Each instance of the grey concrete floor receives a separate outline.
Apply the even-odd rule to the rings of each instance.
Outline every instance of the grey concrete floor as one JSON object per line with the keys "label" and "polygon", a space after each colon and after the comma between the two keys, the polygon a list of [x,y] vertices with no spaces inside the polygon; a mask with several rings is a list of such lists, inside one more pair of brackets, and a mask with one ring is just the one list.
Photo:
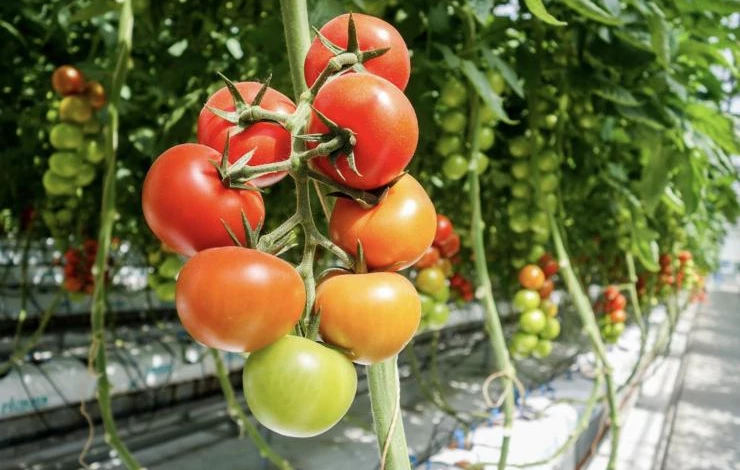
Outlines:
{"label": "grey concrete floor", "polygon": [[712,292],[707,305],[699,312],[691,332],[685,365],[685,375],[682,387],[679,391],[674,424],[668,442],[662,470],[740,470],[740,294],[728,292]]}

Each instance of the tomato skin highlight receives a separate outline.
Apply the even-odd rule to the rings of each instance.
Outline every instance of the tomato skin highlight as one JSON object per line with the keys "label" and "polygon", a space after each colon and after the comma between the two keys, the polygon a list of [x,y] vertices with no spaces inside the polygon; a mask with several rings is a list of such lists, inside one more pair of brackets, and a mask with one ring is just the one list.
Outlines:
{"label": "tomato skin highlight", "polygon": [[410,340],[418,328],[421,317],[421,301],[415,288],[408,279],[396,273],[379,272],[375,273],[339,275],[328,279],[319,285],[316,292],[315,313],[320,311],[321,319],[319,329],[323,339],[327,342],[347,350],[352,360],[359,364],[373,364],[389,358],[399,353]]}
{"label": "tomato skin highlight", "polygon": [[244,394],[250,410],[261,424],[273,431],[284,436],[305,438],[318,435],[333,427],[346,413],[352,403],[356,393],[357,379],[355,368],[349,360],[339,352],[308,339],[294,336],[285,336],[274,343],[250,355],[245,364],[243,375]]}
{"label": "tomato skin highlight", "polygon": [[68,65],[64,65],[55,69],[52,75],[52,86],[55,91],[63,96],[65,96],[82,93],[85,87],[85,80],[81,71],[75,67]]}
{"label": "tomato skin highlight", "polygon": [[[378,17],[353,12],[352,16],[356,29],[360,51],[366,51],[387,48],[391,48],[381,56],[371,59],[362,64],[367,72],[381,77],[389,81],[401,90],[405,89],[410,77],[410,61],[409,52],[401,35],[393,26]],[[324,69],[329,61],[336,55],[323,45],[317,35],[313,41],[307,53],[304,63],[304,75],[307,85],[311,87]],[[348,35],[349,13],[334,18],[328,22],[320,29],[320,33],[331,42],[344,50],[348,43]]]}
{"label": "tomato skin highlight", "polygon": [[223,185],[217,172],[209,160],[219,160],[220,156],[217,151],[203,145],[188,143],[170,148],[157,158],[147,173],[143,186],[142,199],[143,212],[148,225],[158,238],[176,252],[188,256],[207,248],[234,245],[220,219],[224,219],[244,245],[246,240],[241,217],[243,211],[253,229],[264,219],[265,211],[261,195],[258,191],[228,189]]}
{"label": "tomato skin highlight", "polygon": [[193,338],[209,347],[232,352],[247,352],[257,350],[272,343],[288,333],[299,319],[305,307],[306,293],[302,278],[290,264],[274,256],[251,249],[232,246],[215,248],[202,251],[186,262],[179,274],[176,285],[176,308],[182,324]]}
{"label": "tomato skin highlight", "polygon": [[[248,165],[253,166],[281,161],[288,159],[291,151],[291,135],[280,123],[263,121],[251,124],[246,128],[242,128],[225,120],[211,112],[208,107],[230,112],[235,110],[234,102],[227,88],[223,87],[209,97],[198,118],[197,127],[197,135],[198,143],[208,146],[222,153],[228,135],[229,137],[229,162],[233,163],[251,150],[256,150]],[[268,88],[260,103],[261,107],[267,110],[290,115],[296,110],[295,104],[286,96],[274,89]],[[251,103],[263,85],[257,82],[237,82],[236,87],[247,104]],[[261,176],[251,181],[255,186],[262,187],[274,184],[286,176],[287,172],[276,172]]]}
{"label": "tomato skin highlight", "polygon": [[411,175],[405,175],[392,186],[383,200],[372,209],[365,209],[353,200],[341,198],[337,200],[330,219],[329,232],[332,241],[352,255],[357,255],[357,242],[361,241],[368,268],[375,270],[391,270],[396,271],[413,265],[432,243],[437,225],[435,207],[422,187]]}
{"label": "tomato skin highlight", "polygon": [[[419,132],[416,114],[408,98],[390,82],[378,76],[362,73],[353,73],[340,76],[328,82],[318,93],[313,107],[339,126],[350,130],[355,134],[356,142],[353,149],[358,175],[350,168],[346,155],[341,155],[336,163],[339,171],[335,170],[328,157],[319,157],[312,160],[316,168],[330,178],[349,187],[368,190],[388,184],[403,171],[410,161],[417,147]],[[326,134],[329,130],[314,113],[308,125],[308,133]],[[310,148],[316,146],[316,142],[307,144]]]}

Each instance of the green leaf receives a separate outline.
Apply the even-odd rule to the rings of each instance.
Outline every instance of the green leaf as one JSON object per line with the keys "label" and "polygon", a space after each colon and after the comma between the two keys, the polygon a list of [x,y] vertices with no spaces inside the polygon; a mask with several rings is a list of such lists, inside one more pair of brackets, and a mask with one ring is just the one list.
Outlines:
{"label": "green leaf", "polygon": [[469,60],[462,60],[462,69],[463,73],[468,79],[485,104],[491,108],[491,109],[500,120],[509,124],[514,124],[516,121],[511,120],[503,107],[502,98],[494,92],[484,74]]}
{"label": "green leaf", "polygon": [[678,53],[683,55],[687,55],[690,59],[703,64],[707,67],[712,64],[716,64],[724,67],[736,74],[736,68],[715,45],[690,39],[687,39],[680,42]]}
{"label": "green leaf", "polygon": [[430,32],[437,33],[448,31],[450,28],[450,16],[447,12],[446,6],[440,3],[435,3],[429,10],[427,14],[428,27]]}
{"label": "green leaf", "polygon": [[0,28],[5,30],[14,37],[25,46],[27,46],[27,43],[25,39],[17,29],[11,24],[5,21],[0,20]]}
{"label": "green leaf", "polygon": [[188,46],[188,39],[183,39],[171,45],[167,50],[169,54],[175,57],[180,57],[184,53]]}
{"label": "green leaf", "polygon": [[641,149],[642,156],[646,159],[647,163],[642,173],[642,177],[639,186],[639,190],[642,201],[646,211],[649,215],[653,214],[669,181],[669,175],[672,168],[672,151],[664,149],[661,138],[658,136],[651,142],[646,142]]}
{"label": "green leaf", "polygon": [[559,20],[550,14],[546,9],[541,0],[525,0],[525,4],[532,14],[544,22],[551,25],[558,26],[562,26],[568,23]]}
{"label": "green leaf", "polygon": [[71,14],[67,20],[70,23],[86,21],[113,11],[117,11],[122,7],[122,2],[117,2],[113,0],[96,0]]}
{"label": "green leaf", "polygon": [[616,26],[625,23],[621,19],[614,16],[596,4],[588,0],[561,0],[564,4],[587,19],[599,22],[604,24]]}
{"label": "green leaf", "polygon": [[677,0],[676,3],[679,9],[685,12],[696,12],[701,13],[712,12],[729,15],[740,11],[740,0]]}
{"label": "green leaf", "polygon": [[648,3],[649,12],[646,18],[650,31],[652,48],[656,55],[659,64],[665,68],[667,68],[670,62],[670,36],[668,30],[668,26],[663,11],[653,2]]}
{"label": "green leaf", "polygon": [[636,107],[631,107],[619,105],[616,108],[619,114],[628,119],[647,126],[656,130],[662,130],[666,127],[660,122],[656,116],[649,112],[644,106]]}
{"label": "green leaf", "polygon": [[642,103],[638,100],[626,89],[618,85],[613,85],[608,82],[603,82],[598,84],[596,88],[592,89],[591,92],[609,101],[625,106],[640,106]]}
{"label": "green leaf", "polygon": [[472,12],[480,24],[485,25],[491,20],[492,16],[492,12],[494,5],[494,0],[467,0],[468,5],[470,5]]}
{"label": "green leaf", "polygon": [[685,204],[673,190],[670,185],[666,186],[663,194],[661,197],[661,201],[672,211],[680,215],[685,215]]}
{"label": "green leaf", "polygon": [[522,83],[514,70],[504,61],[493,53],[491,49],[483,49],[483,55],[490,67],[499,71],[506,82],[514,92],[520,97],[524,98],[524,92]]}
{"label": "green leaf", "polygon": [[738,154],[740,151],[732,121],[718,110],[702,103],[693,103],[685,106],[685,111],[691,120],[695,129],[703,133],[716,143],[717,145],[729,154]]}
{"label": "green leaf", "polygon": [[461,64],[461,60],[450,48],[445,45],[436,45],[443,55],[443,59],[448,67],[451,69],[456,69],[460,68]]}
{"label": "green leaf", "polygon": [[657,272],[660,268],[658,261],[659,257],[659,246],[655,240],[647,241],[636,235],[637,239],[633,241],[632,251],[637,257],[645,269],[651,272]]}

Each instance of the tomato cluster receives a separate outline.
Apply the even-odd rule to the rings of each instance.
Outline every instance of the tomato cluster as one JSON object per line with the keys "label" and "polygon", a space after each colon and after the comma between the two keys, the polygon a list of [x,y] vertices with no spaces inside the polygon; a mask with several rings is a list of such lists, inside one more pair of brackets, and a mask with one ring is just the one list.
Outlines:
{"label": "tomato cluster", "polygon": [[552,350],[552,341],[559,336],[561,327],[557,318],[558,308],[556,304],[549,299],[554,287],[553,277],[558,272],[558,263],[550,255],[546,254],[539,259],[539,265],[530,264],[522,267],[518,274],[518,279],[521,289],[516,292],[513,301],[514,308],[521,313],[518,330],[511,339],[510,350],[515,357],[525,357],[532,355],[538,358],[543,358],[549,356]]}
{"label": "tomato cluster", "polygon": [[617,286],[611,285],[604,289],[602,298],[598,301],[594,310],[597,312],[603,312],[603,316],[599,318],[598,323],[602,336],[607,343],[615,343],[618,339],[624,330],[627,317],[626,310],[625,312],[627,302],[626,298],[619,290]]}
{"label": "tomato cluster", "polygon": [[[397,271],[415,264],[433,243],[438,224],[434,206],[421,185],[404,171],[418,144],[418,125],[413,108],[402,90],[409,78],[409,53],[398,32],[382,20],[362,15],[341,15],[323,26],[305,59],[305,80],[311,88],[298,105],[266,84],[251,82],[229,83],[209,98],[198,119],[198,143],[182,144],[166,150],[152,165],[143,184],[142,203],[145,220],[158,239],[177,253],[188,257],[175,282],[175,304],[182,324],[194,339],[210,347],[233,352],[249,352],[243,378],[246,400],[255,417],[269,429],[288,436],[307,437],[326,431],[344,416],[354,397],[358,380],[352,363],[373,364],[397,355],[418,329],[422,305],[414,285]],[[329,219],[329,238],[324,237],[301,210],[300,194],[294,226],[302,229],[304,243],[342,251],[355,259],[353,269],[334,269],[320,279],[312,306],[305,284],[306,266],[303,262],[300,270],[275,255],[274,240],[260,234],[266,212],[258,187],[273,185],[289,172],[296,182],[312,177],[348,195],[337,200]],[[180,264],[169,257],[158,266],[157,277],[172,277]],[[334,58],[360,62],[363,67],[336,67]],[[450,257],[460,248],[445,238],[443,248]],[[316,324],[321,338],[330,348],[313,340]],[[297,138],[306,143],[306,151],[294,150]],[[374,196],[371,203],[357,195]]]}
{"label": "tomato cluster", "polygon": [[[465,155],[465,133],[468,122],[466,108],[469,101],[467,86],[457,77],[450,77],[441,89],[437,105],[436,120],[443,133],[436,141],[435,151],[443,158],[442,171],[446,178],[452,181],[459,180],[467,174],[470,163]],[[489,106],[481,106],[479,120],[481,125],[478,138],[478,151],[474,157],[474,165],[479,175],[485,172],[489,165],[489,159],[485,152],[489,151],[493,147],[495,140],[495,127],[497,123],[496,117]],[[505,90],[505,83],[500,74],[492,71],[487,71],[487,77],[492,89],[500,95]]]}
{"label": "tomato cluster", "polygon": [[63,286],[65,290],[72,294],[79,294],[83,295],[92,293],[94,289],[94,276],[92,270],[98,250],[98,244],[96,240],[89,239],[83,242],[82,248],[71,247],[67,249],[63,256],[64,260],[64,277]]}
{"label": "tomato cluster", "polygon": [[47,208],[42,212],[43,219],[52,232],[61,234],[69,231],[74,219],[74,211],[79,205],[79,191],[93,182],[96,175],[95,165],[101,162],[104,157],[103,145],[99,138],[101,131],[101,123],[96,114],[106,103],[104,86],[96,81],[86,81],[82,72],[73,66],[66,65],[57,68],[52,75],[52,87],[61,97],[61,101],[55,101],[48,115],[49,120],[56,123],[49,132],[50,145],[55,149],[48,160],[48,169],[44,172],[42,182],[49,199]]}
{"label": "tomato cluster", "polygon": [[460,248],[460,237],[449,218],[438,213],[436,229],[432,246],[428,247],[422,256],[414,265],[415,284],[420,294],[422,313],[420,328],[441,328],[448,320],[450,313],[448,305],[452,288],[460,299],[465,302],[471,301],[474,295],[472,282],[464,277],[461,273],[453,273],[453,265],[459,263],[458,255]]}

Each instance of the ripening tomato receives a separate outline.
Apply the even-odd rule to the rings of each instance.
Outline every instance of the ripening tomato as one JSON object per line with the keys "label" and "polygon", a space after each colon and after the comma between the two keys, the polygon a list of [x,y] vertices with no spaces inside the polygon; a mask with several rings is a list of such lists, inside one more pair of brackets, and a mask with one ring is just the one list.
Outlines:
{"label": "ripening tomato", "polygon": [[[408,98],[390,82],[380,77],[364,73],[354,73],[340,76],[332,80],[320,89],[313,104],[316,109],[339,126],[353,131],[356,141],[353,150],[358,175],[350,168],[346,155],[340,155],[336,170],[327,156],[312,159],[318,170],[341,184],[360,189],[374,189],[389,183],[403,171],[411,159],[417,147],[419,130],[415,112]],[[308,133],[326,134],[329,130],[314,113],[308,125]],[[308,147],[317,145],[310,142]]]}
{"label": "ripening tomato", "polygon": [[246,236],[244,232],[241,213],[245,213],[253,229],[264,219],[265,208],[259,191],[229,189],[222,182],[211,160],[219,161],[220,155],[216,150],[199,144],[187,143],[170,148],[157,158],[149,170],[144,181],[142,196],[143,211],[147,223],[156,236],[173,250],[183,255],[190,256],[203,249],[221,246],[231,246],[233,243],[221,220],[226,222],[242,243],[246,245]]}
{"label": "ripening tomato", "polygon": [[417,269],[422,269],[430,267],[436,265],[440,258],[440,254],[438,249],[433,246],[429,246],[424,252],[417,262],[412,266]]}
{"label": "ripening tomato", "polygon": [[254,351],[274,342],[289,333],[304,311],[306,296],[305,288],[301,277],[293,266],[278,257],[252,249],[232,246],[213,248],[199,252],[184,264],[178,276],[176,287],[176,309],[183,325],[193,338],[209,347],[234,352]]}
{"label": "ripening tomato", "polygon": [[446,277],[444,272],[441,267],[435,266],[424,269],[419,272],[415,280],[416,286],[421,292],[432,296],[444,288],[446,284]]}
{"label": "ripening tomato", "polygon": [[550,278],[556,274],[559,270],[559,265],[557,261],[551,259],[544,263],[540,263],[540,267],[547,278]]}
{"label": "ripening tomato", "polygon": [[353,200],[341,198],[337,200],[329,224],[329,231],[332,241],[353,255],[357,255],[357,243],[361,241],[368,268],[375,270],[399,270],[414,264],[432,243],[436,229],[437,221],[434,206],[421,185],[411,175],[405,175],[388,190],[384,199],[373,208],[365,209]]}
{"label": "ripening tomato", "polygon": [[334,426],[346,413],[355,398],[357,383],[356,370],[350,361],[339,352],[308,339],[294,336],[286,336],[276,342],[252,354],[247,358],[243,373],[243,390],[249,409],[260,423],[276,433],[291,437],[311,437],[322,433]]}
{"label": "ripening tomato", "polygon": [[451,260],[448,258],[440,258],[436,264],[434,265],[441,269],[445,276],[446,277],[448,277],[452,275],[453,268]]}
{"label": "ripening tomato", "polygon": [[[410,76],[410,61],[409,52],[401,35],[393,26],[381,19],[373,16],[355,13],[352,16],[357,34],[357,40],[360,51],[365,51],[389,48],[383,55],[366,61],[362,65],[367,72],[384,78],[392,83],[401,90],[405,89]],[[328,49],[317,36],[313,41],[307,53],[304,64],[304,74],[307,85],[312,86],[335,53]],[[349,14],[344,14],[331,20],[320,29],[320,33],[333,44],[343,49],[348,46],[348,36]]]}
{"label": "ripening tomato", "polygon": [[615,310],[613,311],[609,314],[610,318],[613,323],[622,323],[626,321],[626,313],[624,310],[620,309],[619,310]]}
{"label": "ripening tomato", "polygon": [[[250,166],[276,162],[288,159],[291,151],[291,137],[289,132],[279,123],[265,121],[252,123],[245,127],[233,124],[211,112],[208,107],[214,108],[233,113],[235,107],[233,99],[227,88],[223,87],[209,97],[198,118],[197,127],[197,141],[222,153],[227,139],[229,137],[229,161],[233,163],[253,149],[254,153],[249,163]],[[258,106],[270,111],[288,115],[293,113],[296,107],[290,99],[276,90],[268,88]],[[263,85],[257,82],[237,82],[235,86],[247,104],[252,102]],[[284,177],[287,172],[275,172],[250,180],[255,186],[262,187],[272,185]]]}
{"label": "ripening tomato", "polygon": [[437,214],[437,221],[436,230],[433,242],[435,246],[438,246],[448,239],[452,235],[454,230],[453,225],[449,218],[441,214]]}
{"label": "ripening tomato", "polygon": [[613,285],[611,285],[606,288],[604,292],[604,296],[607,301],[613,301],[620,293],[618,287]]}
{"label": "ripening tomato", "polygon": [[618,294],[614,299],[606,303],[606,311],[610,312],[616,310],[623,310],[626,306],[626,297],[622,294]]}
{"label": "ripening tomato", "polygon": [[557,316],[558,310],[558,306],[553,302],[549,300],[542,300],[539,307],[549,318],[553,318]]}
{"label": "ripening tomato", "polygon": [[105,89],[101,83],[97,81],[89,81],[85,88],[85,95],[94,109],[100,109],[105,105],[106,101],[106,96]]}
{"label": "ripening tomato", "polygon": [[523,267],[519,272],[518,279],[522,286],[527,289],[539,290],[543,285],[545,281],[545,276],[543,271],[538,266],[530,264]]}
{"label": "ripening tomato", "polygon": [[315,311],[321,314],[320,329],[321,337],[329,343],[340,347],[348,351],[351,359],[358,364],[373,364],[389,358],[399,353],[417,331],[421,316],[421,305],[418,293],[409,280],[396,273],[379,272],[377,273],[338,275],[326,280],[319,285],[316,292]]}
{"label": "ripening tomato", "polygon": [[541,299],[548,299],[552,293],[554,289],[554,283],[551,279],[547,278],[543,283],[542,287],[538,291],[539,295]]}
{"label": "ripening tomato", "polygon": [[81,70],[69,65],[64,65],[55,69],[52,76],[52,86],[55,91],[63,96],[82,93],[85,87],[85,80]]}
{"label": "ripening tomato", "polygon": [[679,251],[678,258],[682,265],[683,264],[692,259],[692,253],[686,250],[684,250],[680,252]]}
{"label": "ripening tomato", "polygon": [[665,253],[661,255],[660,254],[659,262],[661,266],[661,267],[666,266],[670,266],[672,262],[672,258],[670,254],[666,253]]}
{"label": "ripening tomato", "polygon": [[82,124],[90,120],[93,114],[93,109],[89,101],[85,98],[81,96],[68,96],[63,98],[60,104],[59,111],[60,119],[63,121],[67,121]]}
{"label": "ripening tomato", "polygon": [[441,255],[445,258],[450,258],[454,256],[459,252],[461,244],[461,240],[459,235],[457,233],[453,232],[449,238],[439,245]]}

